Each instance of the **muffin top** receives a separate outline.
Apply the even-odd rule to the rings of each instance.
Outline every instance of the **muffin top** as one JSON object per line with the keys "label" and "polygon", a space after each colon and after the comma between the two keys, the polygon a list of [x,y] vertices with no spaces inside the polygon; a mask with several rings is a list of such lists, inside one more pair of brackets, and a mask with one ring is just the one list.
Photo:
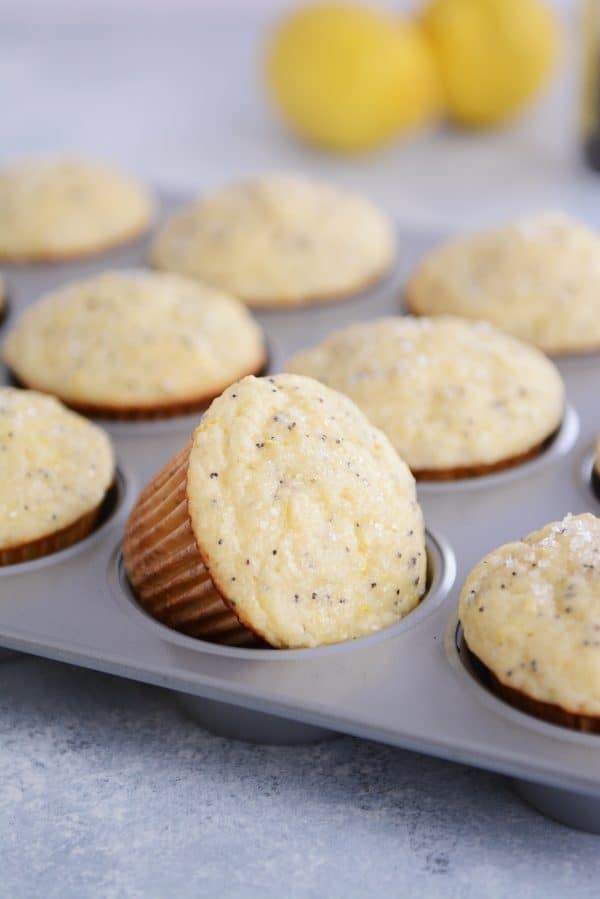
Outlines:
{"label": "muffin top", "polygon": [[69,526],[99,505],[114,477],[114,461],[110,441],[103,431],[82,417],[68,410],[54,398],[32,391],[0,386],[0,452],[2,476],[0,480],[0,549],[10,549],[47,536]]}
{"label": "muffin top", "polygon": [[430,252],[421,262],[409,281],[407,297],[410,310],[425,315],[449,313],[488,321],[552,354],[600,349],[600,236],[565,216],[554,214],[542,214],[490,231],[450,242]]}
{"label": "muffin top", "polygon": [[394,238],[391,224],[370,202],[331,186],[297,176],[273,175],[232,184],[176,212],[157,235],[151,251],[152,262],[157,267],[194,277],[230,291],[252,305],[283,306],[335,298],[355,291],[372,282],[392,266],[394,255]]}
{"label": "muffin top", "polygon": [[590,514],[581,514],[550,524],[519,541],[505,545],[491,553],[475,566],[462,589],[459,612],[466,641],[471,651],[506,685],[522,692],[536,700],[557,705],[574,714],[600,715],[600,519]]}
{"label": "muffin top", "polygon": [[382,429],[414,473],[457,470],[489,465],[518,456],[543,442],[559,426],[563,411],[564,393],[561,378],[555,366],[537,350],[500,332],[488,324],[444,316],[433,318],[396,317],[355,324],[330,336],[323,343],[292,358],[287,367],[291,371],[311,376],[351,397],[377,427]]}
{"label": "muffin top", "polygon": [[8,365],[23,383],[53,393],[76,407],[148,408],[212,397],[242,375],[259,370],[264,365],[265,353],[261,331],[239,300],[179,276],[141,271],[114,271],[63,287],[28,308],[6,340],[3,354]]}
{"label": "muffin top", "polygon": [[308,378],[287,374],[266,378],[247,377],[216,398],[194,434],[188,472],[188,502],[192,525],[201,555],[219,592],[244,624],[276,647],[307,647],[353,639],[395,623],[417,605],[426,587],[426,560],[422,514],[416,500],[414,479],[385,436],[373,427],[349,399]]}
{"label": "muffin top", "polygon": [[68,159],[32,159],[0,168],[0,259],[11,261],[54,260],[99,251],[133,237],[148,227],[154,212],[153,200],[147,190],[131,178],[97,163]]}

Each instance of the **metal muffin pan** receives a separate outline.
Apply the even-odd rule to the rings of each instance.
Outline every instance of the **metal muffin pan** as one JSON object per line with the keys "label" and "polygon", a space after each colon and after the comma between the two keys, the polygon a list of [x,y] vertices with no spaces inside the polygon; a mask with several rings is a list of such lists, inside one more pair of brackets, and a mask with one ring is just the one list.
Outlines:
{"label": "metal muffin pan", "polygon": [[[600,738],[542,722],[511,708],[488,691],[465,660],[457,634],[456,608],[462,583],[473,565],[490,550],[572,512],[600,512],[600,501],[591,486],[592,450],[598,426],[600,354],[558,361],[567,387],[568,405],[562,427],[548,448],[537,458],[517,468],[477,479],[417,485],[427,527],[430,582],[427,598],[404,621],[377,634],[347,643],[310,650],[268,650],[227,648],[182,636],[149,619],[132,598],[120,562],[120,542],[127,513],[143,484],[190,436],[199,416],[144,423],[104,423],[115,445],[120,474],[117,503],[101,527],[86,539],[65,551],[22,565],[0,568],[0,648],[18,650],[160,685],[175,690],[186,710],[204,725],[223,734],[266,742],[291,742],[347,733],[501,772],[516,780],[520,794],[545,813],[570,825],[600,832]],[[402,284],[415,262],[443,235],[399,229],[399,263],[393,275],[374,288],[348,300],[306,308],[257,313],[270,345],[272,370],[278,370],[292,352],[312,344],[348,322],[401,312]],[[0,328],[0,341],[23,308],[51,288],[108,268],[137,267],[145,262],[146,240],[103,256],[56,266],[12,266],[4,270],[11,303],[8,318]],[[0,368],[0,383],[9,383],[9,372]],[[171,197],[164,200],[165,209],[180,201]]]}

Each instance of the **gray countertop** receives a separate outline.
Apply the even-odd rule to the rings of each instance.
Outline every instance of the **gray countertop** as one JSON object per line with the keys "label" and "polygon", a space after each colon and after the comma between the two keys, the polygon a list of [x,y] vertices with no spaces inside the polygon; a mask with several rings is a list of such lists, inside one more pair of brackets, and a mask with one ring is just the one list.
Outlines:
{"label": "gray countertop", "polygon": [[345,737],[303,747],[261,747],[209,735],[180,712],[168,692],[59,664],[21,656],[0,665],[0,839],[1,895],[15,899],[44,895],[48,899],[139,897],[341,897],[460,897],[464,899],[598,896],[598,839],[550,822],[520,802],[502,777]]}
{"label": "gray countertop", "polygon": [[[556,825],[522,804],[501,777],[350,738],[293,748],[252,746],[212,736],[184,717],[167,692],[42,660],[16,656],[0,666],[0,896],[21,897],[262,897],[460,897],[464,899],[598,896],[598,838]],[[510,130],[477,138],[441,132],[360,160],[326,158],[297,147],[275,124],[256,84],[256,61],[268,9],[202,10],[183,0],[142,5],[140,0],[96,5],[5,0],[0,9],[0,154],[5,157],[50,150],[73,150],[114,160],[166,185],[200,188],[245,171],[267,168],[302,168],[368,192],[405,222],[467,226],[539,206],[559,205],[600,223],[600,182],[577,166],[573,124],[575,79],[567,65],[534,113]]]}

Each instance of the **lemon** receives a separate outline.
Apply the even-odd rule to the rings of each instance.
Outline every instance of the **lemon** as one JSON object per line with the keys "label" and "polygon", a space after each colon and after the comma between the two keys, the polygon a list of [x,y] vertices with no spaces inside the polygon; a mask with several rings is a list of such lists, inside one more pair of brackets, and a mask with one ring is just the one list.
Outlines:
{"label": "lemon", "polygon": [[492,125],[508,119],[521,109],[540,87],[551,67],[556,55],[558,40],[558,31],[552,12],[539,0],[433,0],[421,16],[421,23],[432,44],[438,62],[449,115],[463,125],[472,126]]}
{"label": "lemon", "polygon": [[384,142],[396,133],[413,128],[431,118],[438,107],[439,88],[437,71],[429,46],[417,26],[372,7],[338,3],[316,3],[301,8],[286,16],[275,30],[267,46],[266,73],[271,93],[284,118],[302,138],[316,145],[334,150],[357,151],[373,147]]}

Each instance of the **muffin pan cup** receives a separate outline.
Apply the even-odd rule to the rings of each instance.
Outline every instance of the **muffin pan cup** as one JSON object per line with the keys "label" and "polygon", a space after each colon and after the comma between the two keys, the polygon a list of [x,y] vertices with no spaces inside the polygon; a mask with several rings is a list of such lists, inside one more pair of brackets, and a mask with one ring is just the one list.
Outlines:
{"label": "muffin pan cup", "polygon": [[[68,550],[21,565],[0,568],[0,648],[18,650],[171,688],[186,711],[210,730],[244,739],[282,743],[320,739],[335,733],[348,733],[504,773],[517,781],[520,794],[545,813],[570,825],[600,831],[600,736],[577,733],[524,715],[491,694],[464,662],[456,637],[456,609],[461,586],[473,565],[492,549],[571,512],[600,512],[600,500],[591,488],[591,453],[598,426],[597,403],[600,355],[558,360],[567,386],[568,405],[560,432],[542,455],[521,466],[478,479],[417,485],[428,531],[429,591],[422,603],[401,622],[381,632],[351,642],[309,650],[238,649],[200,641],[171,631],[147,616],[132,598],[121,564],[121,540],[126,516],[143,484],[187,441],[199,418],[195,415],[155,422],[100,422],[112,436],[122,478],[119,504],[101,528]],[[258,313],[269,343],[273,370],[280,368],[288,356],[351,321],[399,313],[403,283],[413,264],[443,235],[399,229],[399,264],[393,275],[366,292],[342,302]],[[9,266],[4,272],[11,301],[10,321],[0,329],[0,339],[24,307],[50,288],[110,268],[144,265],[147,240],[100,257],[51,266]],[[8,372],[0,368],[0,382],[9,383]],[[177,198],[165,198],[165,209],[178,203]]]}

